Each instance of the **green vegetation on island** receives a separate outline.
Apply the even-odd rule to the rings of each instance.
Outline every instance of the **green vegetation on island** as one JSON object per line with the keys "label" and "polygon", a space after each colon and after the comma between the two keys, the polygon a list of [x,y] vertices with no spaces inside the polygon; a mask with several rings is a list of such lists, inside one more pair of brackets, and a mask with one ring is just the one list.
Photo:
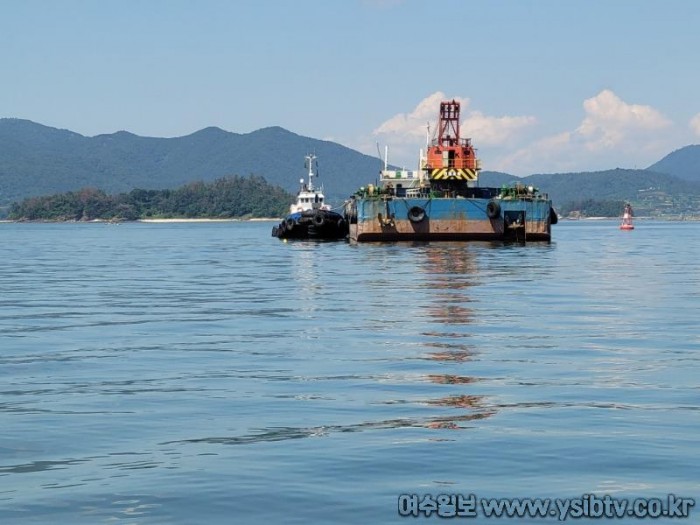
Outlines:
{"label": "green vegetation on island", "polygon": [[[301,136],[278,127],[271,127],[244,134],[231,133],[217,128],[206,128],[183,137],[167,138],[140,137],[124,131],[89,138],[67,130],[56,129],[25,120],[0,118],[0,218],[9,214],[8,206],[13,202],[32,197],[68,192],[81,194],[80,188],[100,188],[110,195],[142,188],[146,191],[178,188],[196,179],[208,184],[219,178],[233,173],[263,175],[270,184],[294,193],[305,172],[303,157],[312,151],[317,154],[321,166],[319,183],[325,183],[324,193],[327,201],[340,202],[360,187],[375,182],[382,163],[377,159],[335,143]],[[666,218],[694,218],[700,216],[700,145],[678,149],[646,169],[613,169],[595,172],[535,174],[520,178],[506,173],[481,171],[478,185],[496,187],[515,182],[532,185],[550,196],[558,212],[565,215],[575,212],[583,216],[619,216],[621,209],[611,215],[616,202],[630,202],[638,216]],[[117,216],[143,216],[140,203],[120,201],[122,208],[108,207]],[[154,215],[199,216],[199,212],[160,207],[149,211]],[[207,217],[229,212],[229,208],[212,210],[205,206]],[[74,196],[61,205],[73,212],[70,202]],[[91,216],[93,210],[89,204],[87,216]],[[487,169],[490,159],[482,159]]]}
{"label": "green vegetation on island", "polygon": [[565,216],[574,213],[581,216],[596,217],[620,217],[625,202],[631,203],[636,215],[661,218],[696,217],[700,215],[700,182],[682,179],[668,174],[646,170],[618,169],[596,172],[537,174],[522,178],[502,173],[482,172],[479,184],[496,186],[518,182],[536,187],[551,197],[558,213]]}
{"label": "green vegetation on island", "polygon": [[621,216],[625,205],[625,201],[619,200],[603,200],[585,199],[583,200],[573,201],[566,204],[556,211],[565,216],[590,217],[617,217]]}
{"label": "green vegetation on island", "polygon": [[39,197],[31,197],[11,206],[9,216],[11,220],[43,221],[134,220],[152,218],[254,218],[283,216],[294,196],[279,187],[268,184],[264,178],[259,176],[242,177],[234,176],[218,179],[210,183],[194,182],[173,190],[149,190],[135,189],[128,193],[109,195],[102,190],[87,188],[77,191]]}

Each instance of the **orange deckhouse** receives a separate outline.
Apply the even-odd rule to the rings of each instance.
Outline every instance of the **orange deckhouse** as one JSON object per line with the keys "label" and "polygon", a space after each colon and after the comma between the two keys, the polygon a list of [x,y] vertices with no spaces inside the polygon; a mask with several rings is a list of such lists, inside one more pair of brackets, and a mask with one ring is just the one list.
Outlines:
{"label": "orange deckhouse", "polygon": [[432,141],[428,148],[425,169],[430,180],[469,181],[476,181],[478,177],[478,172],[480,165],[470,139],[464,139],[460,137],[460,103],[453,100],[449,102],[441,102],[439,124],[438,137]]}

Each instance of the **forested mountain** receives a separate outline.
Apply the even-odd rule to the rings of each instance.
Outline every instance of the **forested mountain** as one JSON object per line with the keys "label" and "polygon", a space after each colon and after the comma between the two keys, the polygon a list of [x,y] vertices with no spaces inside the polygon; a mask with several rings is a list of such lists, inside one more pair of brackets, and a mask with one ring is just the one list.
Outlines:
{"label": "forested mountain", "polygon": [[[543,191],[549,193],[558,209],[565,213],[583,208],[582,203],[596,201],[633,202],[637,215],[690,214],[698,214],[700,210],[700,183],[687,181],[667,174],[653,172],[648,170],[616,169],[598,172],[532,175],[524,179],[526,183],[535,185]],[[610,215],[599,211],[588,215],[599,214]]]}
{"label": "forested mountain", "polygon": [[298,189],[299,178],[305,177],[304,156],[314,152],[318,158],[318,182],[324,184],[328,196],[344,197],[375,178],[381,167],[379,160],[335,143],[301,136],[277,127],[270,127],[246,134],[238,134],[211,127],[183,137],[171,138],[140,137],[123,131],[112,134],[87,137],[70,131],[56,129],[20,119],[0,119],[0,206],[26,197],[45,195],[94,187],[109,193],[126,192],[135,188],[152,189],[174,188],[193,181],[210,181],[230,175],[246,176],[252,174],[264,176],[268,183],[293,191]]}
{"label": "forested mountain", "polygon": [[670,174],[690,181],[700,182],[700,145],[690,145],[673,152],[648,168],[648,170],[658,172]]}
{"label": "forested mountain", "polygon": [[515,181],[523,181],[522,178],[509,174],[500,172],[482,171],[479,175],[479,185],[483,187],[499,187],[505,184],[509,184]]}
{"label": "forested mountain", "polygon": [[[375,181],[382,161],[335,143],[301,136],[278,127],[271,127],[245,134],[238,134],[211,127],[183,137],[171,138],[142,137],[123,131],[112,134],[89,137],[19,119],[0,119],[0,208],[27,197],[63,193],[89,187],[111,194],[128,192],[136,188],[147,190],[174,188],[196,181],[210,182],[224,177],[256,175],[263,176],[268,184],[296,193],[300,178],[305,177],[304,156],[314,152],[318,158],[318,182],[324,184],[327,197],[338,202],[354,192],[358,187]],[[672,153],[646,170],[610,170],[597,172],[541,174],[520,178],[504,173],[483,171],[479,182],[481,186],[499,186],[515,181],[535,186],[552,197],[557,208],[563,211],[575,209],[583,202],[607,202],[605,209],[624,201],[634,202],[642,213],[697,213],[700,208],[700,146],[688,146]]]}
{"label": "forested mountain", "polygon": [[[596,215],[604,208],[608,210],[613,202],[619,209],[624,201],[635,203],[638,214],[660,214],[666,212],[678,214],[700,212],[700,183],[681,179],[664,173],[658,173],[648,170],[615,169],[606,171],[573,173],[538,174],[520,178],[506,174],[483,172],[481,179],[482,185],[492,185],[497,186],[516,181],[537,187],[542,192],[549,194],[558,210],[565,213],[584,208],[583,203],[587,204],[589,208],[597,210]],[[608,203],[601,206],[601,202]]]}

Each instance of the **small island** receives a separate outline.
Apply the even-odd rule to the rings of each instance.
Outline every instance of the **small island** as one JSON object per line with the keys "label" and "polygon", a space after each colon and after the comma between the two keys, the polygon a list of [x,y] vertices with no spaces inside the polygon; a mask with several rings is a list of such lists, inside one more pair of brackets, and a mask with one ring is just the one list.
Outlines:
{"label": "small island", "polygon": [[147,190],[135,189],[129,192],[110,195],[100,189],[90,188],[47,196],[27,198],[11,206],[8,217],[12,221],[127,221],[158,219],[246,219],[280,217],[284,215],[294,196],[278,186],[271,185],[261,176],[252,175],[248,177],[234,176],[221,178],[209,183],[194,182],[176,189]]}

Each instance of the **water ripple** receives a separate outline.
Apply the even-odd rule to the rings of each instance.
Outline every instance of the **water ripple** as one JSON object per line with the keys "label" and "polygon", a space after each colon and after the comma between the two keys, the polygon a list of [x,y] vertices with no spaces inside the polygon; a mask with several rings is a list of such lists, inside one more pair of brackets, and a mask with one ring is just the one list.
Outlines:
{"label": "water ripple", "polygon": [[692,496],[698,489],[697,433],[700,428],[700,336],[695,308],[700,293],[700,227],[646,221],[631,235],[621,236],[614,222],[561,222],[553,242],[522,245],[491,243],[281,243],[269,236],[269,223],[89,225],[0,224],[4,249],[0,275],[0,475],[4,482],[0,495],[7,523],[191,523],[327,523],[330,507],[336,523],[396,523],[396,496],[405,493],[475,492],[513,497],[549,495],[567,497],[590,493],[659,497],[669,493]]}

